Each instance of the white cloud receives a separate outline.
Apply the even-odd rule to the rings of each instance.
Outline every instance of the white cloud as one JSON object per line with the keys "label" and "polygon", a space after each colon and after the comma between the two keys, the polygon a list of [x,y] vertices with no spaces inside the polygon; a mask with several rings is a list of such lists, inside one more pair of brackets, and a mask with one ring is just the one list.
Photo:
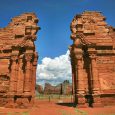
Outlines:
{"label": "white cloud", "polygon": [[46,57],[42,59],[42,63],[40,64],[38,64],[37,69],[37,83],[40,84],[45,84],[43,83],[48,82],[54,85],[55,85],[64,81],[64,80],[68,80],[71,81],[71,67],[69,55],[69,51],[66,51],[68,52],[64,55],[58,56],[60,57],[54,57],[56,58],[52,59],[48,57]]}

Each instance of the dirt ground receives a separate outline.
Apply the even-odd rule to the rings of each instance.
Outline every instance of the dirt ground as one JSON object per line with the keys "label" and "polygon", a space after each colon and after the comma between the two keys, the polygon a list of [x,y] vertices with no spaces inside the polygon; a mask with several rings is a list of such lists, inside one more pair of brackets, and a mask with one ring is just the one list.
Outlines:
{"label": "dirt ground", "polygon": [[5,108],[1,107],[0,110],[0,115],[115,115],[115,106],[111,106],[100,108],[78,108],[80,109],[73,107],[73,104],[68,102],[68,101],[63,102],[63,100],[51,100],[49,103],[49,100],[42,100],[36,99],[36,101],[34,107],[30,109],[17,109]]}

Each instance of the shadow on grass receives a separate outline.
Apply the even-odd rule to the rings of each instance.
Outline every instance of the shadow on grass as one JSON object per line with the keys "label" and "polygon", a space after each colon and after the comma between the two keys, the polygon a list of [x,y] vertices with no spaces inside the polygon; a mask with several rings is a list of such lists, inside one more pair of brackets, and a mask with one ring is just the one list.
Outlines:
{"label": "shadow on grass", "polygon": [[76,107],[76,104],[74,103],[55,103],[58,105],[70,107]]}

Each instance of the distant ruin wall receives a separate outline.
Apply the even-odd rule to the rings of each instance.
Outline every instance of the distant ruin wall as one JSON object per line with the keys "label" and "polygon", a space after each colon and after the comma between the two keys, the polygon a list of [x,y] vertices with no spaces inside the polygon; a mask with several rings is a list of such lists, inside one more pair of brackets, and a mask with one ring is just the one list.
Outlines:
{"label": "distant ruin wall", "polygon": [[45,82],[44,93],[45,94],[53,94],[66,95],[71,95],[72,93],[72,84],[68,82],[70,81],[66,80],[64,82],[59,84],[55,86],[50,85],[52,84],[46,83]]}

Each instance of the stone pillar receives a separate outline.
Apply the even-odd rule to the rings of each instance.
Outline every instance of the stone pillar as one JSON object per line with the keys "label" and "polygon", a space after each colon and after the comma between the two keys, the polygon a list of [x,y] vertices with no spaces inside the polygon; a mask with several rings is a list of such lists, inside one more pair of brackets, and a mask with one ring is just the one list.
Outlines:
{"label": "stone pillar", "polygon": [[32,79],[31,74],[32,76],[32,69],[31,71],[32,65],[31,66],[32,55],[34,54],[28,53],[25,54],[26,63],[26,67],[25,70],[26,68],[25,73],[24,86],[24,93],[28,95],[31,95]]}
{"label": "stone pillar", "polygon": [[96,50],[94,49],[89,49],[89,53],[91,61],[91,71],[92,85],[92,91],[93,101],[92,106],[94,107],[98,107],[102,106],[100,95],[100,84],[98,72],[96,61]]}
{"label": "stone pillar", "polygon": [[79,47],[78,52],[76,52],[76,81],[77,87],[76,92],[77,102],[77,106],[80,107],[87,107],[86,101],[85,98],[85,83],[84,85],[85,81],[85,75],[83,67],[83,53],[82,48],[81,50]]}
{"label": "stone pillar", "polygon": [[19,59],[18,63],[19,61],[18,66],[18,78],[17,89],[17,93],[18,95],[22,95],[23,94],[24,82],[24,75],[23,64],[24,64],[23,60],[24,56],[23,58],[24,55],[20,55],[19,58]]}
{"label": "stone pillar", "polygon": [[9,93],[7,95],[7,99],[6,97],[7,102],[5,106],[6,107],[15,107],[14,98],[15,93],[16,95],[17,89],[17,64],[18,54],[16,53],[17,54],[13,53],[11,56],[11,69],[10,80]]}
{"label": "stone pillar", "polygon": [[35,92],[36,82],[36,72],[37,64],[38,56],[37,51],[34,55],[34,58],[32,72],[32,90],[31,88],[32,92],[32,95],[35,96]]}
{"label": "stone pillar", "polygon": [[74,60],[73,62],[74,58],[72,56],[71,58],[71,62],[72,74],[72,90],[73,98],[73,102],[77,103],[76,102],[76,97],[75,99],[76,89],[75,91],[76,87],[76,77],[75,72],[76,74],[75,69]]}
{"label": "stone pillar", "polygon": [[16,93],[17,89],[17,62],[16,62],[18,58],[18,56],[19,55],[15,54],[11,56],[11,60],[12,64],[11,67],[11,71],[10,84],[10,92],[13,96],[14,93]]}
{"label": "stone pillar", "polygon": [[[75,82],[74,84],[75,80],[75,76],[74,71],[75,73],[74,68],[72,64],[72,92],[74,96],[75,94],[75,84],[74,86]],[[75,98],[74,101],[75,103]]]}

